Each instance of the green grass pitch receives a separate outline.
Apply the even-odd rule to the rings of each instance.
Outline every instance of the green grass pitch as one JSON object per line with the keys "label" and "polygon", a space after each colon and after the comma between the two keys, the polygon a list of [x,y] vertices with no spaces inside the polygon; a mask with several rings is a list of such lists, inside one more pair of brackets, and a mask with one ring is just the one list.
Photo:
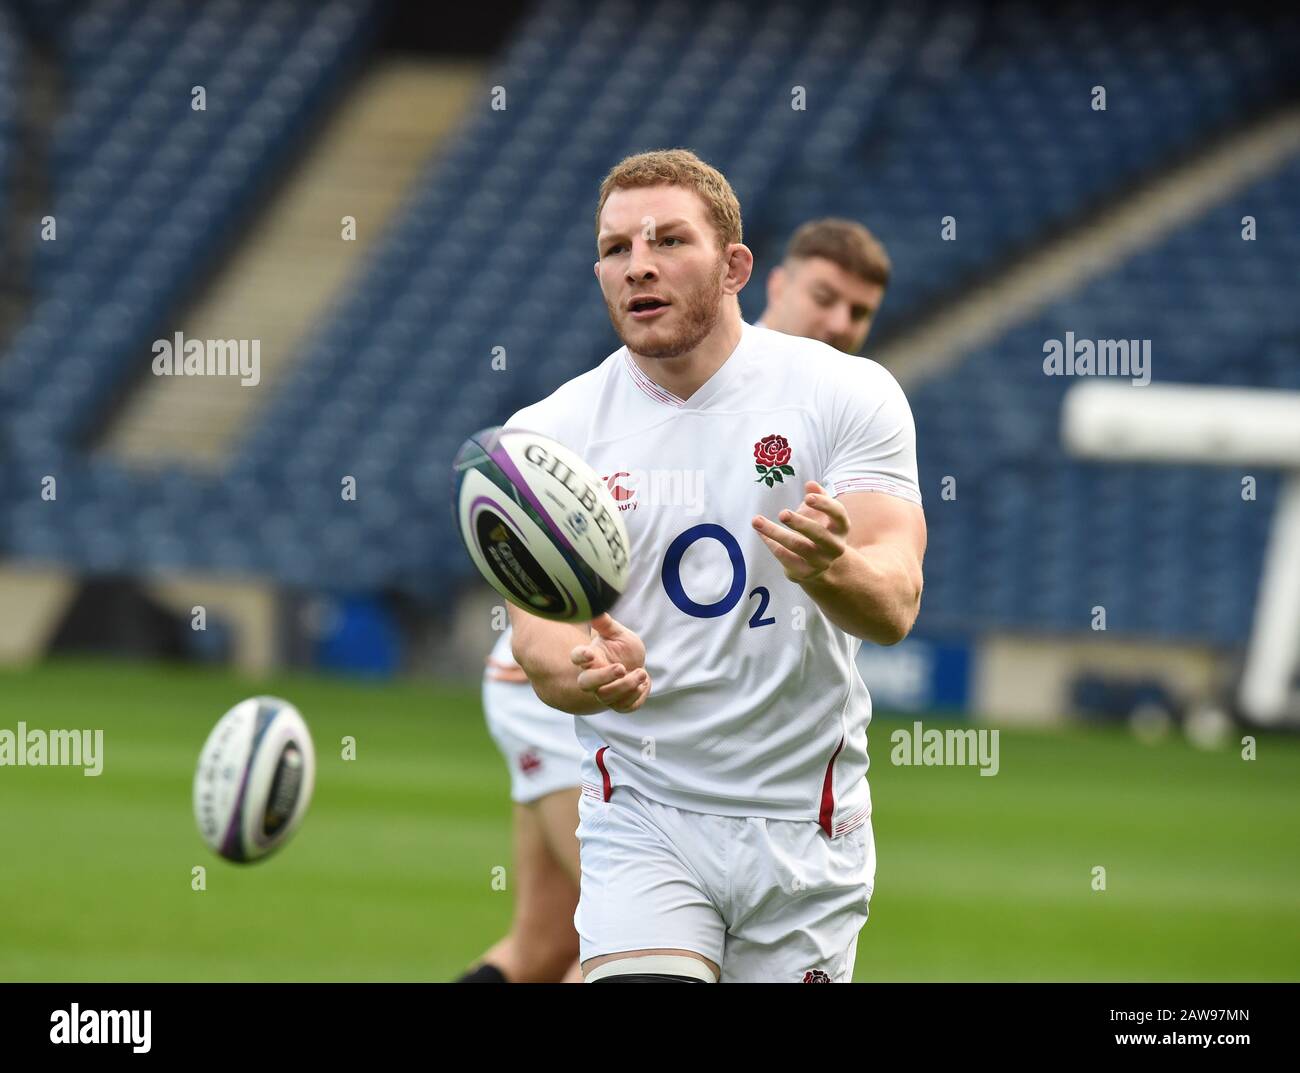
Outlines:
{"label": "green grass pitch", "polygon": [[[440,980],[452,977],[507,929],[512,895],[492,889],[493,868],[510,865],[508,775],[484,728],[476,690],[287,677],[253,685],[225,673],[159,666],[72,661],[0,674],[0,727],[103,728],[104,772],[93,779],[75,768],[0,768],[0,980]],[[889,731],[912,721],[876,718],[870,735],[878,881],[857,957],[858,980],[1300,980],[1300,742],[1260,735],[1257,760],[1243,760],[1238,746],[1202,753],[1176,738],[1148,747],[1123,732],[1080,728],[1057,732],[1002,731],[999,775],[982,778],[975,768],[899,768],[889,764]],[[319,758],[315,799],[300,831],[278,855],[252,866],[227,865],[202,845],[191,814],[191,782],[199,748],[219,715],[242,697],[263,692],[285,696],[300,707],[312,728]],[[191,890],[191,869],[206,866],[205,891]],[[340,758],[344,734],[357,741],[356,760]],[[1093,890],[1093,867],[1106,868],[1106,891]]]}

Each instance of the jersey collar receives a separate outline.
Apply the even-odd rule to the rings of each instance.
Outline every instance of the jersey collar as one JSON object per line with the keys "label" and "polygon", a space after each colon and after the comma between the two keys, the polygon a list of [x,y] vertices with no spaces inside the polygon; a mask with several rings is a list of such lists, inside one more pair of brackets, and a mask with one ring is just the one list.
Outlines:
{"label": "jersey collar", "polygon": [[624,365],[637,388],[657,403],[673,408],[693,410],[701,408],[717,395],[737,374],[754,332],[754,327],[742,320],[742,331],[740,339],[735,349],[709,379],[687,399],[683,399],[650,379],[633,360],[627,348],[623,348]]}

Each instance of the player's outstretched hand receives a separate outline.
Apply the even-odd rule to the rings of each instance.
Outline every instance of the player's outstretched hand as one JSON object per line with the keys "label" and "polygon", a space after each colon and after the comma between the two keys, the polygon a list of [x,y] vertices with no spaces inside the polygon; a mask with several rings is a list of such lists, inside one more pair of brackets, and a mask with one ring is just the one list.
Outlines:
{"label": "player's outstretched hand", "polygon": [[580,688],[590,693],[601,703],[614,711],[632,712],[643,705],[651,690],[650,678],[645,668],[645,646],[639,636],[619,623],[606,613],[591,620],[594,635],[587,644],[576,646],[572,652],[572,661],[579,671],[577,682]]}
{"label": "player's outstretched hand", "polygon": [[779,525],[760,514],[751,523],[781,565],[790,580],[800,583],[820,577],[844,552],[850,527],[850,520],[846,509],[838,500],[826,494],[825,489],[814,480],[805,483],[806,496],[797,511],[784,510],[777,516],[784,525]]}

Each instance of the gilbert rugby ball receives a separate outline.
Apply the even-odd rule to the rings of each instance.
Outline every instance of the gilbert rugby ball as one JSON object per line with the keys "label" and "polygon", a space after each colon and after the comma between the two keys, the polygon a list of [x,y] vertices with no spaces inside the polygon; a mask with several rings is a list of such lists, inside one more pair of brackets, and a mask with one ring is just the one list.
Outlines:
{"label": "gilbert rugby ball", "polygon": [[493,427],[477,432],[463,444],[454,461],[454,510],[461,537],[479,572],[498,593],[521,608],[550,620],[584,622],[611,609],[626,587],[629,558],[628,535],[619,510],[605,484],[581,458],[549,437],[525,430]]}
{"label": "gilbert rugby ball", "polygon": [[217,854],[234,862],[250,862],[263,858],[283,845],[299,824],[309,805],[314,786],[315,758],[310,732],[298,710],[288,702],[272,696],[258,696],[240,702],[223,715],[209,736],[200,754],[193,790],[194,813],[202,837]]}

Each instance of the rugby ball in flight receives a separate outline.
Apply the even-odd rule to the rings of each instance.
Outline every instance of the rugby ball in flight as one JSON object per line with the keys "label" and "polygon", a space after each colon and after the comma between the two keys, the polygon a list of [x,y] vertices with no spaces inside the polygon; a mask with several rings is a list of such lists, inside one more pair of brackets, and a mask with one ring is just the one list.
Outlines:
{"label": "rugby ball in flight", "polygon": [[194,813],[201,835],[213,851],[232,862],[245,863],[261,859],[283,846],[303,819],[314,790],[315,760],[313,742],[304,720],[294,705],[277,697],[257,696],[240,702],[224,714],[213,729],[201,751],[193,787]]}
{"label": "rugby ball in flight", "polygon": [[626,587],[629,558],[628,535],[619,510],[603,480],[572,451],[545,435],[521,429],[493,427],[476,432],[459,449],[454,464],[454,511],[460,534],[471,558],[487,582],[507,600],[536,615],[558,621],[583,622],[612,609]]}

